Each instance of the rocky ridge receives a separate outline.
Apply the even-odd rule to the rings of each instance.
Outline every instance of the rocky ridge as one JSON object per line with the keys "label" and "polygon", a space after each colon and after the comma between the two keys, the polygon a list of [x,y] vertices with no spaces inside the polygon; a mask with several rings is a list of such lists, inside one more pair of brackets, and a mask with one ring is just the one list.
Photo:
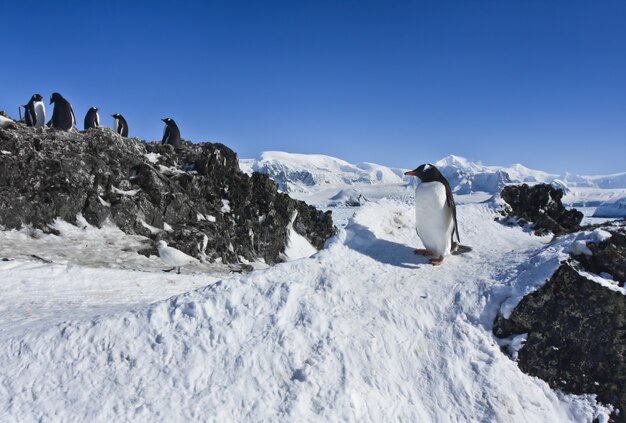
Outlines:
{"label": "rocky ridge", "polygon": [[[501,339],[526,333],[526,341],[516,355],[520,368],[527,373],[547,381],[553,388],[577,394],[589,393],[597,395],[599,401],[615,406],[614,421],[626,421],[626,348],[626,296],[623,291],[626,269],[626,231],[623,220],[585,228],[577,236],[571,235],[570,259],[561,263],[558,269],[542,287],[523,298],[507,319],[499,314],[494,323],[494,334]],[[507,215],[525,223],[533,223],[536,233],[552,231],[557,235],[580,230],[580,219],[577,210],[565,210],[560,203],[561,193],[549,186],[524,187],[507,186],[500,197],[508,202]]]}
{"label": "rocky ridge", "polygon": [[579,231],[583,215],[580,211],[573,209],[567,209],[562,205],[563,190],[547,184],[539,184],[532,186],[523,184],[506,186],[501,192],[500,196],[506,203],[505,207],[502,212],[503,215],[513,218],[521,225],[532,222],[536,235],[544,234],[551,232],[556,235]]}
{"label": "rocky ridge", "polygon": [[[276,184],[265,175],[254,173],[250,176],[240,171],[236,154],[226,146],[216,143],[193,143],[184,141],[179,149],[153,142],[146,142],[133,138],[123,138],[107,128],[98,128],[79,133],[27,127],[18,123],[12,128],[0,130],[0,223],[6,230],[29,225],[47,231],[52,231],[49,225],[56,217],[75,224],[77,215],[81,214],[91,224],[99,227],[109,220],[126,233],[143,235],[155,240],[163,239],[176,248],[207,262],[239,263],[261,259],[270,264],[280,261],[288,239],[288,226],[295,214],[293,229],[308,240],[315,248],[320,249],[335,230],[330,212],[325,213],[277,191]],[[156,249],[149,247],[143,254],[156,254]]]}

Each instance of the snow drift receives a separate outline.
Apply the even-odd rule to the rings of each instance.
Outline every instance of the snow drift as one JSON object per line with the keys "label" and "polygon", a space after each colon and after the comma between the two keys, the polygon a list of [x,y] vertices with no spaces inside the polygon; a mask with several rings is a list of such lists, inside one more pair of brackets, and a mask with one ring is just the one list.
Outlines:
{"label": "snow drift", "polygon": [[[55,326],[28,324],[19,331],[0,332],[0,402],[3,418],[10,421],[55,420],[104,421],[122,420],[307,421],[513,421],[589,421],[598,415],[605,419],[607,410],[590,396],[567,395],[551,390],[545,382],[522,373],[501,351],[491,332],[492,322],[504,300],[540,281],[557,267],[561,257],[545,248],[546,238],[531,236],[520,228],[503,226],[494,221],[495,211],[486,204],[459,205],[459,223],[464,242],[475,247],[471,253],[447,258],[443,266],[433,267],[412,252],[419,244],[414,231],[412,204],[385,200],[363,206],[347,226],[316,255],[245,275],[230,276],[198,290],[125,311],[112,307],[74,316]],[[56,289],[71,284],[77,266],[64,266],[15,260],[0,263],[3,275],[28,266],[30,278],[36,280],[56,268]],[[121,286],[155,277],[154,273],[119,269],[114,274]],[[12,326],[3,312],[8,305],[5,298],[0,298],[1,326]],[[159,272],[157,277],[174,280]],[[20,309],[13,301],[9,308]]]}

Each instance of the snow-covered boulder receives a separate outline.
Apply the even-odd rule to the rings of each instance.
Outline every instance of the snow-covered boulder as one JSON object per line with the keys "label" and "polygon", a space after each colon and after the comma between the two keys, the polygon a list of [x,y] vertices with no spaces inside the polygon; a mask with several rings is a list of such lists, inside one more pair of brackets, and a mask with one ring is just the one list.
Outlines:
{"label": "snow-covered boulder", "polygon": [[494,325],[494,334],[502,339],[525,333],[527,337],[525,344],[517,353],[517,362],[522,371],[547,381],[552,388],[579,394],[593,392],[602,403],[615,405],[620,411],[618,416],[622,417],[626,403],[626,392],[623,388],[626,383],[626,365],[624,328],[626,311],[626,296],[621,292],[602,286],[579,272],[568,263],[561,265],[543,287],[525,296],[507,319],[499,316]]}

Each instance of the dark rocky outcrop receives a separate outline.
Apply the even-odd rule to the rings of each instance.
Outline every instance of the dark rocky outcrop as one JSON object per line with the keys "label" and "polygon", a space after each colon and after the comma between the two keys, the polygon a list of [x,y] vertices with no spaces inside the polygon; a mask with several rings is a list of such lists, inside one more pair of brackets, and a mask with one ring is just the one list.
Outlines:
{"label": "dark rocky outcrop", "polygon": [[544,234],[549,231],[556,235],[578,231],[584,214],[575,209],[569,210],[562,205],[563,190],[547,184],[540,184],[532,186],[524,184],[507,186],[501,191],[501,197],[508,205],[503,212],[504,215],[516,218],[520,224],[533,223],[533,228],[537,234]]}
{"label": "dark rocky outcrop", "polygon": [[508,319],[498,318],[494,325],[494,334],[499,337],[507,337],[515,334],[528,333],[527,341],[518,354],[519,367],[525,372],[548,382],[552,387],[577,394],[594,393],[601,402],[613,405],[622,412],[614,417],[616,421],[626,421],[626,333],[626,296],[605,287],[582,276],[569,264],[562,264],[548,282],[540,289],[524,297]]}
{"label": "dark rocky outcrop", "polygon": [[626,230],[623,228],[611,228],[607,230],[611,233],[611,237],[598,243],[592,242],[587,242],[586,244],[592,254],[589,255],[581,254],[573,256],[585,270],[597,274],[605,273],[611,275],[612,279],[622,286],[626,283]]}
{"label": "dark rocky outcrop", "polygon": [[[16,128],[0,130],[0,224],[8,229],[28,224],[49,232],[49,224],[58,217],[73,223],[79,213],[92,225],[100,226],[108,219],[128,234],[140,234],[156,239],[165,239],[172,245],[192,255],[209,261],[220,259],[227,263],[238,263],[241,256],[247,260],[262,258],[268,263],[278,262],[286,244],[289,224],[293,215],[298,214],[292,227],[319,250],[334,231],[331,216],[277,191],[276,184],[265,175],[255,173],[250,177],[240,171],[236,154],[223,144],[182,142],[181,148],[120,137],[107,128],[91,129],[83,133],[72,133],[26,127],[19,123]],[[155,248],[144,253],[156,253]]]}

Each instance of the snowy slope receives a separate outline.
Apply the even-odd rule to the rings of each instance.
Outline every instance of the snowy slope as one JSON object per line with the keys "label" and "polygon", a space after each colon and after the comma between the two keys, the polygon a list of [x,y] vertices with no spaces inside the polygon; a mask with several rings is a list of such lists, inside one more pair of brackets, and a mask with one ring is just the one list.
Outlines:
{"label": "snowy slope", "polygon": [[[520,229],[499,225],[489,204],[459,205],[459,223],[462,242],[475,248],[468,255],[448,257],[442,266],[436,268],[411,252],[419,246],[413,224],[412,202],[382,200],[364,205],[346,227],[323,250],[313,256],[244,275],[228,276],[217,282],[203,274],[164,275],[157,269],[139,272],[119,267],[107,275],[121,290],[136,283],[149,289],[150,280],[158,292],[164,284],[186,285],[205,277],[206,287],[149,304],[121,307],[119,298],[102,299],[100,308],[79,313],[59,307],[53,321],[33,318],[21,321],[20,330],[9,330],[30,299],[17,295],[0,297],[0,421],[8,421],[411,421],[582,422],[607,413],[592,397],[565,395],[551,390],[546,383],[522,373],[514,362],[502,353],[491,332],[491,322],[503,302],[510,307],[526,291],[543,282],[563,258],[563,246],[547,244],[550,239],[534,237]],[[59,291],[77,284],[91,284],[95,296],[105,268],[68,262],[63,264],[35,263],[24,257],[0,264],[4,291],[19,291],[47,279]],[[23,241],[13,238],[11,248],[20,250]],[[102,249],[108,260],[115,263],[115,255]]]}

